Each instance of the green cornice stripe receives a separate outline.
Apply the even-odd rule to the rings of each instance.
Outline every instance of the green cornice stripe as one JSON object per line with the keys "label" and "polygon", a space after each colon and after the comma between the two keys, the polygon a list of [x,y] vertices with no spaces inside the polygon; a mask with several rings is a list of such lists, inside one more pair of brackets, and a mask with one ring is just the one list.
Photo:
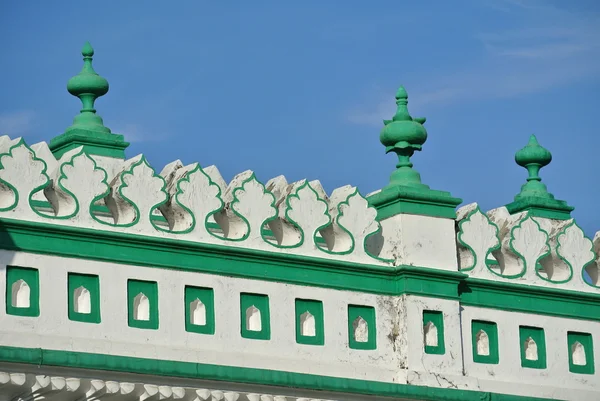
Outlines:
{"label": "green cornice stripe", "polygon": [[352,379],[251,368],[225,366],[188,362],[181,362],[87,353],[40,349],[42,348],[21,348],[0,346],[0,360],[6,362],[31,364],[38,366],[55,366],[82,369],[89,369],[152,375],[210,380],[305,389],[312,390],[371,395],[375,396],[414,399],[429,401],[540,401],[545,399],[539,398],[446,388],[438,388]]}
{"label": "green cornice stripe", "polygon": [[547,315],[573,319],[580,319],[600,321],[600,294],[594,294],[556,289],[470,278],[466,278],[459,287],[461,304],[477,307]]}
{"label": "green cornice stripe", "polygon": [[362,264],[342,261],[211,244],[200,243],[176,239],[144,236],[8,219],[0,219],[0,248],[45,254],[162,268],[176,269],[245,278],[389,295],[410,294],[458,300],[458,283],[467,276],[462,273],[411,266],[385,266]]}
{"label": "green cornice stripe", "polygon": [[600,294],[594,294],[470,278],[465,273],[414,266],[385,266],[354,263],[345,261],[194,242],[176,239],[144,236],[0,218],[0,248],[27,252],[143,266],[191,271],[227,276],[386,295],[396,295],[405,294],[458,300],[465,305],[570,318],[600,321]]}

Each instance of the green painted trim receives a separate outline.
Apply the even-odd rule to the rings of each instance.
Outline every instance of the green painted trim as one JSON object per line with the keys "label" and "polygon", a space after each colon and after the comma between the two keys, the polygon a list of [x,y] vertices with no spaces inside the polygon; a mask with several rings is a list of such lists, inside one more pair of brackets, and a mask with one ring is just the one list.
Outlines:
{"label": "green painted trim", "polygon": [[562,317],[563,318],[600,321],[600,294],[596,294],[547,288],[527,285],[470,278],[460,284],[460,301],[462,305],[503,310]]}
{"label": "green painted trim", "polygon": [[[209,288],[186,286],[184,292],[185,324],[185,330],[189,332],[212,335],[215,333],[215,317],[214,294],[214,290]],[[192,323],[191,314],[191,304],[197,300],[199,300],[205,306],[205,324],[201,325]]]}
{"label": "green painted trim", "polygon": [[554,199],[550,199],[535,197],[521,197],[506,205],[507,210],[511,215],[526,211],[527,211],[530,216],[536,217],[540,217],[559,220],[567,220],[571,218],[570,214],[574,209],[574,207],[568,206],[566,202]]}
{"label": "green painted trim", "polygon": [[124,136],[117,134],[101,132],[78,128],[68,130],[64,133],[52,139],[49,144],[49,148],[58,161],[65,153],[82,145],[87,154],[124,159],[125,159],[125,150],[130,144],[124,141]]}
{"label": "green painted trim", "polygon": [[[471,324],[472,344],[473,361],[477,363],[494,364],[499,364],[499,355],[498,332],[497,324],[495,322],[491,322],[478,320],[472,320]],[[480,355],[477,351],[477,336],[481,330],[487,335],[488,343],[489,355]]]}
{"label": "green painted trim", "polygon": [[[127,284],[128,314],[128,326],[143,329],[151,329],[155,330],[159,328],[158,293],[158,286],[157,282],[136,280],[128,279]],[[141,294],[145,295],[148,299],[149,303],[149,320],[140,320],[135,318],[135,298]]]}
{"label": "green painted trim", "polygon": [[[314,345],[324,345],[324,320],[323,305],[322,301],[302,299],[295,299],[295,306],[296,336],[296,341],[299,344]],[[302,324],[301,317],[306,312],[310,313],[313,317],[315,322],[315,335],[313,336],[302,335]]]}
{"label": "green painted trim", "polygon": [[456,215],[455,207],[462,203],[462,199],[452,197],[449,192],[433,190],[421,190],[403,186],[395,186],[391,187],[387,187],[367,198],[370,205],[376,208],[378,213],[377,218],[380,221],[398,214],[412,214],[454,219]]}
{"label": "green painted trim", "polygon": [[[39,293],[40,289],[39,284],[39,272],[37,269],[17,266],[6,266],[6,313],[12,315],[31,317],[36,317],[40,316],[40,298]],[[29,299],[30,306],[27,308],[12,306],[12,288],[14,283],[21,280],[26,283],[30,290]]]}
{"label": "green painted trim", "polygon": [[[521,366],[525,368],[542,369],[546,369],[547,365],[546,345],[545,340],[545,334],[543,328],[524,326],[519,326],[519,338],[521,354]],[[537,347],[537,360],[530,360],[526,359],[526,348],[525,344],[527,339],[531,338],[535,343]]]}
{"label": "green painted trim", "polygon": [[126,264],[201,272],[220,275],[345,290],[389,295],[408,294],[458,300],[458,283],[468,276],[464,273],[412,266],[386,266],[362,264],[343,261],[264,251],[166,238],[148,237],[138,235],[8,219],[0,219],[0,248],[4,249]]}
{"label": "green painted trim", "polygon": [[424,349],[425,353],[430,354],[434,354],[441,355],[445,354],[445,344],[444,321],[444,317],[442,311],[435,311],[423,310],[423,328],[425,328],[430,322],[436,327],[437,331],[437,345],[434,346],[426,345],[424,341]]}
{"label": "green painted trim", "polygon": [[[99,276],[86,274],[73,273],[69,272],[68,275],[68,317],[70,320],[96,324],[101,322],[100,301],[100,295]],[[75,311],[75,291],[82,286],[89,291],[91,304],[90,313],[81,313]]]}
{"label": "green painted trim", "polygon": [[[365,350],[373,350],[377,348],[377,344],[376,317],[375,308],[371,306],[355,305],[348,305],[348,344],[350,349]],[[367,323],[367,342],[360,342],[355,339],[355,321],[360,317]]]}
{"label": "green painted trim", "polygon": [[[569,359],[569,371],[573,373],[582,374],[595,374],[595,366],[593,346],[593,338],[590,333],[568,332],[567,335],[567,340]],[[574,346],[575,342],[579,342],[582,346],[584,350],[586,359],[586,365],[578,365],[574,364],[572,347]]]}
{"label": "green painted trim", "polygon": [[[269,299],[267,295],[260,294],[240,293],[240,320],[241,336],[244,338],[259,340],[270,340],[271,336]],[[261,331],[253,331],[248,328],[247,315],[247,310],[253,306],[259,311],[261,320]]]}
{"label": "green painted trim", "polygon": [[370,395],[384,397],[414,399],[425,401],[549,401],[550,399],[447,388],[440,388],[354,379],[262,369],[215,365],[191,362],[182,362],[88,353],[30,348],[21,348],[0,346],[0,360],[4,362],[30,364],[36,366],[52,366],[153,375],[165,377],[176,377],[284,387],[289,388],[301,388],[311,390]]}

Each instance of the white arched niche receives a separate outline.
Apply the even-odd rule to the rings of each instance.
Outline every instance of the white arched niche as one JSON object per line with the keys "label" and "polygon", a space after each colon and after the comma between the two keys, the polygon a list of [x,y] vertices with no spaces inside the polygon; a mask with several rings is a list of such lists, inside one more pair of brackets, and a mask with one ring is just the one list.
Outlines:
{"label": "white arched niche", "polygon": [[150,321],[150,305],[148,297],[144,293],[139,293],[134,299],[133,307],[134,307],[133,315],[135,320],[146,321]]}

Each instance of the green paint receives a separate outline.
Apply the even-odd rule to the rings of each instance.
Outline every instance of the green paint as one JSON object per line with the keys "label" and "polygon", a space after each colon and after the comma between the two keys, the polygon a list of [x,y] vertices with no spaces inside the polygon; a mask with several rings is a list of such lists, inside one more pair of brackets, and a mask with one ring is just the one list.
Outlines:
{"label": "green paint", "polygon": [[[128,326],[143,329],[151,329],[156,330],[159,326],[158,295],[158,286],[156,282],[135,280],[130,279],[127,283],[128,315]],[[149,306],[149,319],[147,320],[136,319],[135,313],[136,307],[136,299],[142,298],[142,294],[148,298]]]}
{"label": "green paint", "polygon": [[462,305],[494,309],[560,317],[564,318],[600,321],[600,295],[597,294],[563,290],[503,282],[470,278],[468,278],[459,286],[460,296],[460,301]]}
{"label": "green paint", "polygon": [[[99,277],[96,275],[73,273],[68,273],[68,316],[70,320],[91,323],[101,323],[100,302],[100,294]],[[75,308],[76,298],[76,292],[82,287],[84,288],[89,292],[91,305],[89,313],[77,312]]]}
{"label": "green paint", "polygon": [[[376,317],[375,308],[370,306],[354,305],[348,305],[348,336],[349,346],[351,349],[364,350],[373,350],[377,348],[376,337],[377,337],[376,328]],[[366,341],[357,341],[356,334],[356,330],[361,322],[361,318],[366,323],[367,335]]]}
{"label": "green paint", "polygon": [[385,397],[392,399],[416,399],[427,401],[551,401],[548,399],[447,388],[441,388],[353,379],[262,369],[215,365],[191,362],[184,362],[66,351],[50,350],[39,348],[21,348],[0,346],[0,360],[6,362],[31,364],[35,366],[62,367],[152,375],[166,377],[174,377],[221,381],[293,388],[302,388],[310,390],[338,392],[342,394],[361,394]]}
{"label": "green paint", "polygon": [[[323,306],[322,301],[301,299],[295,299],[296,339],[297,344],[316,345],[324,345],[324,321]],[[302,335],[302,315],[308,312],[311,314],[314,320],[315,326],[315,336]]]}
{"label": "green paint", "polygon": [[362,292],[393,295],[410,294],[458,300],[458,283],[468,275],[463,273],[413,266],[389,266],[361,264],[331,259],[326,259],[205,243],[184,240],[146,236],[8,219],[0,219],[0,248],[36,253],[143,266],[201,272],[220,275]]}
{"label": "green paint", "polygon": [[435,311],[423,310],[423,328],[425,332],[429,325],[429,330],[431,330],[431,325],[435,326],[437,334],[437,345],[426,345],[424,342],[424,349],[425,353],[430,354],[436,354],[441,355],[445,354],[445,347],[444,324],[444,319],[442,311]]}
{"label": "green paint", "polygon": [[[543,328],[524,326],[519,326],[519,338],[521,353],[521,365],[522,367],[538,369],[545,369],[547,365],[545,336]],[[526,358],[527,344],[529,339],[533,340],[537,348],[537,359],[531,360]]]}
{"label": "green paint", "polygon": [[67,87],[70,94],[79,98],[82,103],[82,108],[79,114],[75,117],[72,125],[61,135],[52,139],[49,146],[54,155],[58,159],[66,152],[80,146],[84,146],[85,151],[89,154],[125,159],[124,151],[130,143],[125,142],[123,136],[111,133],[110,129],[104,126],[102,118],[97,114],[94,106],[96,99],[106,94],[109,88],[108,82],[96,73],[92,65],[92,60],[94,52],[90,44],[86,43],[82,50],[84,65],[80,73],[69,80]]}
{"label": "green paint", "polygon": [[427,138],[427,132],[423,125],[426,118],[414,118],[410,116],[407,106],[408,102],[408,96],[404,88],[400,87],[396,95],[397,112],[392,119],[383,121],[385,125],[380,134],[380,141],[386,148],[386,153],[392,152],[396,153],[398,160],[395,171],[391,175],[389,184],[376,194],[371,195],[368,199],[370,204],[378,210],[378,221],[402,213],[426,215],[437,217],[455,218],[455,207],[463,201],[460,199],[451,197],[448,192],[433,190],[421,182],[420,174],[412,168],[413,164],[410,160],[415,151],[420,151]]}
{"label": "green paint", "polygon": [[[31,317],[37,317],[40,315],[39,278],[39,273],[37,269],[14,266],[6,266],[6,314]],[[17,289],[21,280],[29,287],[29,307],[21,307],[13,306],[16,302]]]}
{"label": "green paint", "polygon": [[[594,354],[593,347],[593,340],[592,335],[588,333],[568,332],[567,335],[567,340],[569,360],[569,371],[573,373],[582,374],[594,374],[595,372]],[[585,356],[585,364],[581,365],[575,364],[573,358],[573,353],[577,342],[582,345]]]}
{"label": "green paint", "polygon": [[540,217],[544,217],[552,219],[565,220],[570,218],[570,212],[575,210],[564,201],[555,199],[553,195],[547,191],[546,185],[541,182],[541,178],[539,174],[540,169],[549,164],[552,159],[551,153],[539,144],[535,135],[531,135],[529,142],[526,146],[517,152],[515,156],[515,160],[517,164],[527,169],[528,173],[527,181],[521,188],[520,193],[515,196],[514,200],[515,201],[505,206],[511,215],[524,211],[528,211],[531,216]]}
{"label": "green paint", "polygon": [[[204,288],[200,287],[186,286],[185,289],[184,303],[185,313],[185,330],[190,332],[213,335],[215,332],[215,318],[214,295],[214,290],[211,288]],[[192,323],[193,306],[199,301],[204,305],[205,316],[205,320],[204,324],[196,324]]]}
{"label": "green paint", "polygon": [[[473,320],[471,329],[472,339],[472,347],[473,361],[477,363],[494,364],[499,364],[499,356],[498,333],[497,324],[493,322]],[[478,347],[477,347],[479,336],[482,335],[482,339],[479,340],[484,342],[482,332],[484,332],[487,336],[489,355],[482,355],[478,354]]]}
{"label": "green paint", "polygon": [[[269,299],[267,295],[260,294],[240,293],[240,316],[241,336],[244,338],[260,340],[270,340],[271,335],[270,324],[270,318]],[[252,307],[256,308],[260,314],[260,321],[261,323],[259,331],[254,331],[249,329],[249,315]]]}

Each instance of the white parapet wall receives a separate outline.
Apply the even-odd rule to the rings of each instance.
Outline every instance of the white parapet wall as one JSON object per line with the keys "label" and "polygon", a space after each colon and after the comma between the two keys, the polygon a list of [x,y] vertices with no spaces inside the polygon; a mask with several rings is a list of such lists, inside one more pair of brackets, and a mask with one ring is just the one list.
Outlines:
{"label": "white parapet wall", "polygon": [[[22,394],[49,399],[94,400],[98,391],[112,399],[252,400],[289,399],[353,399],[526,400],[536,399],[599,400],[600,297],[597,250],[572,219],[553,219],[524,212],[511,214],[503,207],[484,214],[475,203],[459,209],[457,219],[405,212],[379,220],[377,210],[352,186],[341,187],[328,196],[318,182],[304,180],[290,184],[281,176],[262,184],[251,171],[240,174],[227,185],[216,169],[172,162],[158,175],[141,155],[129,160],[95,156],[78,147],[55,159],[44,142],[30,147],[20,138],[0,137],[0,159],[0,373],[0,398]],[[258,386],[256,392],[239,385]],[[165,376],[181,384],[165,383]]]}

